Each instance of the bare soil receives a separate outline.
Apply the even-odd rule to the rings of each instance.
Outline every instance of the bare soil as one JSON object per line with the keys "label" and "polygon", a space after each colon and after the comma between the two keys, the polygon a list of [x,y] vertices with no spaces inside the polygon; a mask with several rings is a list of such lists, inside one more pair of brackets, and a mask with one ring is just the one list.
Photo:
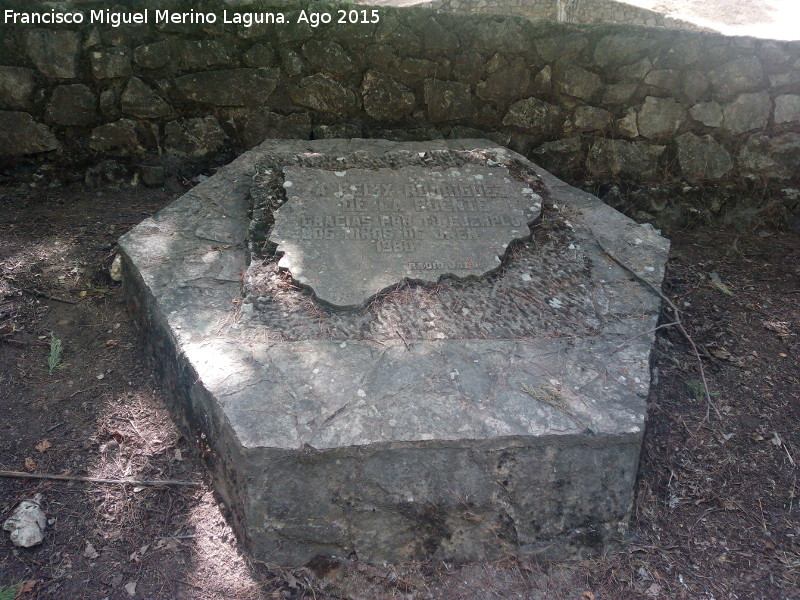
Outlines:
{"label": "bare soil", "polygon": [[686,21],[729,35],[747,36],[783,40],[797,40],[800,36],[800,31],[797,26],[797,20],[800,16],[800,5],[794,0],[620,0],[627,3],[659,12],[667,16]]}
{"label": "bare soil", "polygon": [[[800,599],[800,517],[797,480],[800,457],[800,371],[800,238],[797,234],[753,230],[742,233],[704,229],[674,233],[664,291],[682,311],[686,326],[703,357],[714,405],[708,407],[691,347],[674,327],[659,329],[647,430],[629,536],[618,551],[583,562],[539,564],[524,556],[509,556],[502,561],[462,565],[437,561],[389,566],[318,558],[304,568],[287,570],[245,559],[204,476],[201,441],[175,427],[166,408],[168,401],[121,301],[120,287],[107,276],[117,236],[182,193],[136,188],[89,190],[82,187],[36,188],[12,185],[0,189],[0,470],[115,478],[164,479],[200,482],[201,486],[153,486],[26,480],[0,476],[0,522],[23,500],[41,492],[49,522],[43,544],[30,549],[15,548],[4,531],[0,540],[0,598],[219,599],[312,598],[506,598],[592,600],[675,599]],[[56,338],[64,348],[59,356],[52,356]]]}

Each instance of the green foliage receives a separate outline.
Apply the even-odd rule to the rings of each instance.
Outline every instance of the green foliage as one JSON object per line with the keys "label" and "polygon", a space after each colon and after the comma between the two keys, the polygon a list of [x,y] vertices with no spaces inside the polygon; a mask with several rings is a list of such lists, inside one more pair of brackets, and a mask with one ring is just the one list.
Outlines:
{"label": "green foliage", "polygon": [[702,382],[698,380],[690,380],[685,382],[687,388],[694,399],[698,399],[705,398],[705,389]]}
{"label": "green foliage", "polygon": [[0,585],[0,600],[15,600],[23,584],[21,583],[14,584],[7,586]]}
{"label": "green foliage", "polygon": [[62,342],[51,332],[50,349],[48,360],[48,366],[51,374],[62,366],[62,359],[61,357],[63,349]]}

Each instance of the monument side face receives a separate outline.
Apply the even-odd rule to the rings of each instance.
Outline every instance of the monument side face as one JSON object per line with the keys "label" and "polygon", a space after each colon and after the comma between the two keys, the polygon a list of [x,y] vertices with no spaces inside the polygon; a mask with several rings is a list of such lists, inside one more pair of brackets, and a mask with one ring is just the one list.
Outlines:
{"label": "monument side face", "polygon": [[[125,300],[142,327],[175,400],[174,412],[202,435],[213,451],[209,464],[217,490],[230,506],[235,528],[247,547],[261,560],[297,566],[322,553],[374,561],[420,560],[429,557],[474,560],[520,551],[547,557],[578,556],[601,549],[625,528],[631,507],[650,380],[649,361],[661,300],[606,257],[606,249],[655,286],[661,282],[669,243],[650,228],[635,224],[594,197],[569,187],[512,152],[483,141],[397,143],[375,140],[271,141],[244,155],[122,238]],[[545,208],[548,192],[556,208]]]}

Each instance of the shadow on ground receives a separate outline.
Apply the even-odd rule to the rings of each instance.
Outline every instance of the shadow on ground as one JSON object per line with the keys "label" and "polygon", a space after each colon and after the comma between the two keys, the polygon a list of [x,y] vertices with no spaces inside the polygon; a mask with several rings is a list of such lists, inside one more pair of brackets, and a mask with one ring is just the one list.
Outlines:
{"label": "shadow on ground", "polygon": [[[0,469],[118,478],[197,480],[202,486],[130,486],[0,478],[0,521],[22,500],[42,492],[49,523],[43,545],[30,549],[14,549],[5,532],[0,540],[0,594],[11,585],[30,581],[21,598],[368,598],[497,598],[566,599],[793,598],[800,587],[800,526],[797,478],[800,443],[797,362],[800,356],[800,242],[798,235],[754,230],[739,233],[707,229],[676,233],[664,290],[683,311],[688,329],[703,356],[714,406],[707,406],[690,346],[674,328],[661,329],[654,359],[656,372],[632,526],[627,544],[617,553],[583,562],[542,565],[520,555],[502,561],[464,565],[441,562],[388,566],[319,559],[302,569],[284,570],[245,560],[204,477],[202,440],[175,428],[165,407],[167,400],[121,302],[120,289],[107,276],[117,237],[177,195],[138,188],[92,191],[81,188],[36,189],[6,186],[0,195]],[[60,339],[64,349],[53,365],[51,339]]]}

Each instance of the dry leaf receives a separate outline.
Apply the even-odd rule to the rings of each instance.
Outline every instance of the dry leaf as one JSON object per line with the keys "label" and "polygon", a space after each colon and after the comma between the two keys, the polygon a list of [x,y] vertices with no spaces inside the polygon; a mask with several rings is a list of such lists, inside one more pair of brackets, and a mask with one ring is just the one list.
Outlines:
{"label": "dry leaf", "polygon": [[35,445],[35,449],[41,453],[45,452],[48,449],[52,447],[52,445],[49,441],[48,439],[44,439]]}
{"label": "dry leaf", "polygon": [[718,273],[712,272],[710,275],[711,283],[711,287],[729,296],[734,296],[734,294],[729,287],[722,282],[720,277]]}
{"label": "dry leaf", "polygon": [[119,342],[118,341],[113,339],[110,339],[105,342],[106,346],[112,347],[117,346]]}
{"label": "dry leaf", "polygon": [[131,597],[135,596],[136,594],[136,589],[137,583],[136,581],[132,581],[127,583],[124,587],[125,590],[127,594]]}
{"label": "dry leaf", "polygon": [[582,600],[595,600],[595,596],[592,592],[587,590],[582,593]]}
{"label": "dry leaf", "polygon": [[27,580],[21,584],[17,592],[17,599],[24,595],[33,592],[35,588],[38,583],[38,580]]}
{"label": "dry leaf", "polygon": [[662,592],[662,587],[658,584],[654,583],[645,591],[645,595],[651,598],[659,598]]}
{"label": "dry leaf", "polygon": [[83,553],[84,557],[91,560],[97,558],[99,554],[90,542],[86,542],[86,547]]}
{"label": "dry leaf", "polygon": [[715,345],[707,345],[706,348],[711,355],[719,359],[726,360],[731,360],[732,356],[729,351],[725,348],[721,346]]}
{"label": "dry leaf", "polygon": [[776,322],[769,322],[765,321],[763,324],[765,328],[778,334],[781,339],[785,341],[791,334],[788,322],[774,321]]}
{"label": "dry leaf", "polygon": [[25,469],[26,471],[31,472],[35,471],[38,466],[38,465],[35,460],[29,457],[26,457],[24,461]]}

